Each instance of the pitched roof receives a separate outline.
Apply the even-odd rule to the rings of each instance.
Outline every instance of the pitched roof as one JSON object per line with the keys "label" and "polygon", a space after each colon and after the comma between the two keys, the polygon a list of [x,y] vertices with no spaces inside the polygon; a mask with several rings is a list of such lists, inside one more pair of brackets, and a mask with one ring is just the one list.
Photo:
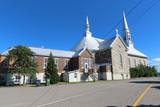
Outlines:
{"label": "pitched roof", "polygon": [[116,38],[116,36],[112,37],[108,39],[107,39],[104,41],[100,43],[100,45],[99,49],[104,49],[112,47],[111,46],[111,45]]}
{"label": "pitched roof", "polygon": [[[69,57],[70,58],[74,56],[75,54],[75,52],[71,51],[57,50],[51,49],[39,48],[33,47],[29,47],[31,50],[32,51],[36,54],[35,55],[45,56],[49,56],[50,52],[52,52],[52,55],[55,57]],[[2,53],[2,55],[7,55],[9,50],[13,49],[11,48],[7,50]]]}
{"label": "pitched roof", "polygon": [[90,50],[86,48],[83,48],[78,51],[76,51],[75,56],[79,56],[86,50],[92,55],[91,51]]}
{"label": "pitched roof", "polygon": [[108,39],[107,39],[101,43],[100,48],[101,49],[111,48],[115,41],[115,40],[119,38],[122,43],[126,48],[127,50],[127,47],[120,35],[117,33],[116,36],[112,37]]}
{"label": "pitched roof", "polygon": [[138,56],[147,58],[147,56],[139,51],[133,47],[128,47],[128,49],[127,53],[130,55]]}

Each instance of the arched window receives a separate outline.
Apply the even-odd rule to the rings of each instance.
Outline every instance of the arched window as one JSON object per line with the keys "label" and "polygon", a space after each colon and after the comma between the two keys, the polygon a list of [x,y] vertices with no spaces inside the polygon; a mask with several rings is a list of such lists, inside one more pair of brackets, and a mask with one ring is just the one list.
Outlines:
{"label": "arched window", "polygon": [[43,68],[46,69],[48,61],[48,57],[44,57],[44,59]]}
{"label": "arched window", "polygon": [[59,58],[54,58],[54,59],[55,64],[58,70],[59,67]]}
{"label": "arched window", "polygon": [[129,57],[129,66],[131,69],[131,59]]}
{"label": "arched window", "polygon": [[121,53],[120,55],[120,64],[122,68],[123,66],[123,59]]}
{"label": "arched window", "polygon": [[139,61],[139,65],[141,65],[142,64],[140,58]]}
{"label": "arched window", "polygon": [[64,68],[67,69],[68,69],[69,65],[69,59],[65,59]]}
{"label": "arched window", "polygon": [[144,59],[144,65],[146,65],[146,61]]}
{"label": "arched window", "polygon": [[134,63],[135,67],[137,66],[136,61],[136,59],[134,59]]}

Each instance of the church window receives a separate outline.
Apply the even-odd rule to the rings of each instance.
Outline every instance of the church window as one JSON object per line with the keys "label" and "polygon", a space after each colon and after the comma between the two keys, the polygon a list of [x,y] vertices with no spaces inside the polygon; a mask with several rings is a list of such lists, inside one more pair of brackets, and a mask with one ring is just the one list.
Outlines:
{"label": "church window", "polygon": [[131,59],[129,57],[129,65],[131,68]]}
{"label": "church window", "polygon": [[95,64],[96,60],[95,56],[93,59],[93,64]]}
{"label": "church window", "polygon": [[46,57],[44,57],[44,61],[43,68],[46,69],[48,61],[48,58]]}
{"label": "church window", "polygon": [[82,69],[83,67],[83,58],[81,58],[81,59]]}
{"label": "church window", "polygon": [[88,58],[84,58],[84,63],[83,61],[84,65],[86,62],[88,65],[89,60],[88,62]]}
{"label": "church window", "polygon": [[134,59],[134,63],[135,67],[137,66],[136,59]]}
{"label": "church window", "polygon": [[31,59],[34,63],[36,60],[35,61],[36,57],[34,56],[32,56]]}
{"label": "church window", "polygon": [[144,61],[144,65],[146,65],[145,59]]}
{"label": "church window", "polygon": [[65,64],[64,65],[65,69],[69,69],[68,68],[69,59],[65,59]]}
{"label": "church window", "polygon": [[82,58],[82,68],[86,68],[84,67],[88,66],[89,62],[89,58]]}
{"label": "church window", "polygon": [[121,53],[120,55],[120,64],[122,68],[123,66],[123,59]]}
{"label": "church window", "polygon": [[57,58],[55,58],[54,61],[58,69],[59,59]]}
{"label": "church window", "polygon": [[90,58],[89,59],[89,65],[90,69],[92,65],[92,60],[94,59]]}
{"label": "church window", "polygon": [[139,62],[140,66],[142,64],[140,59]]}

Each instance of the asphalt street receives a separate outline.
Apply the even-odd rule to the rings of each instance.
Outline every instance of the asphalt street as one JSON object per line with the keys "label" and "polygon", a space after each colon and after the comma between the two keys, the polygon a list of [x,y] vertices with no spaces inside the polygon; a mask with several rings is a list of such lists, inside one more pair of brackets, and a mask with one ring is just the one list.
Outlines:
{"label": "asphalt street", "polygon": [[85,83],[75,84],[71,84],[57,85],[45,87],[1,87],[0,90],[0,107],[132,107],[135,103],[138,106],[142,107],[147,106],[156,107],[160,107],[160,79],[158,78],[142,78],[140,79],[125,80],[117,81],[102,81]]}

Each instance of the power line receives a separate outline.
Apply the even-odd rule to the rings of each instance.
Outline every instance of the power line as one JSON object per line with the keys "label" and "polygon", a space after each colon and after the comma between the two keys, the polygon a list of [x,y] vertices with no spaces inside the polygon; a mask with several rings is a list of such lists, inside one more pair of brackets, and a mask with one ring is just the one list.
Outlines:
{"label": "power line", "polygon": [[[136,8],[142,4],[143,0],[140,0],[140,1],[136,3],[136,5],[129,10],[126,14],[126,16],[130,15]],[[114,31],[117,26],[120,25],[121,21],[122,23],[123,18],[121,18],[116,25],[113,26],[106,35],[102,37],[103,39],[113,31]]]}
{"label": "power line", "polygon": [[[160,0],[158,0],[155,2],[147,9],[146,10],[143,15],[143,16],[149,12],[156,4],[158,4],[159,1],[160,3]],[[152,0],[154,1],[156,0]]]}
{"label": "power line", "polygon": [[[144,16],[157,4],[158,4],[159,1],[160,3],[160,0],[153,0],[151,1],[154,3],[151,3],[152,5],[147,8],[143,13],[144,14],[141,14],[138,18],[140,19]],[[135,21],[133,25],[132,23],[131,26],[132,26],[136,23]],[[157,1],[155,2],[153,2],[153,1]]]}

